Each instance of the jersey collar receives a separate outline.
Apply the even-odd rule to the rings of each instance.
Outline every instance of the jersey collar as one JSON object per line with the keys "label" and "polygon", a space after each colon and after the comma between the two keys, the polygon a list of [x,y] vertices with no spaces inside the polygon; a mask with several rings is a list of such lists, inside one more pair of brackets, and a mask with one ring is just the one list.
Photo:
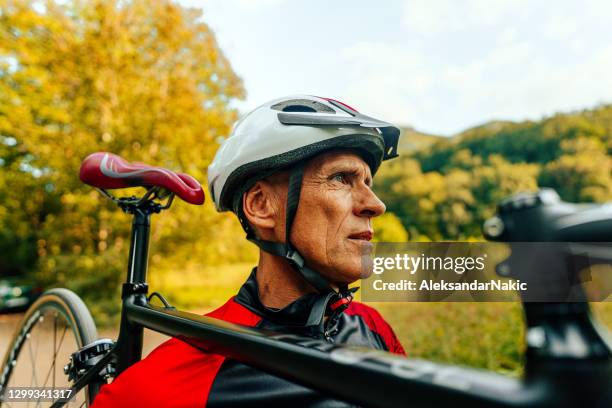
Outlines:
{"label": "jersey collar", "polygon": [[247,281],[243,284],[235,298],[235,301],[257,314],[274,323],[286,326],[304,327],[311,326],[322,326],[326,311],[329,311],[328,305],[334,298],[334,293],[318,294],[320,293],[309,293],[297,299],[281,309],[269,308],[262,303],[259,294],[259,290],[256,278],[257,267],[254,267]]}

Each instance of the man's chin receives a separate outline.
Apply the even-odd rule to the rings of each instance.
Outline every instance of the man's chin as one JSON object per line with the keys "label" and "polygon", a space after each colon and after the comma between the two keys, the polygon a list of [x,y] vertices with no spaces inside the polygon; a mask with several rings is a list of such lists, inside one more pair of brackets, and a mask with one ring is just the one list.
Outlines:
{"label": "man's chin", "polygon": [[353,250],[349,251],[344,251],[338,250],[333,254],[332,263],[320,268],[319,271],[328,281],[340,284],[350,284],[369,276],[372,270],[372,262],[370,256],[364,256],[359,252]]}
{"label": "man's chin", "polygon": [[335,272],[336,278],[337,276],[336,282],[344,284],[350,284],[355,282],[366,277],[370,275],[371,269],[369,271],[364,269],[361,262],[356,262],[350,266],[340,267],[336,268]]}

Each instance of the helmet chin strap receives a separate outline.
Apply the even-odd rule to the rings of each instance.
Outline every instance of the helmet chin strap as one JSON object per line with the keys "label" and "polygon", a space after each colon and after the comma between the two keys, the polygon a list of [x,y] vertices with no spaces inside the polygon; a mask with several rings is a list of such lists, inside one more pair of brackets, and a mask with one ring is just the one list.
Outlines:
{"label": "helmet chin strap", "polygon": [[299,203],[305,164],[304,160],[293,167],[290,174],[287,196],[285,231],[286,229],[285,239],[284,243],[261,240],[255,237],[250,227],[247,232],[247,239],[257,245],[261,250],[286,259],[292,267],[311,285],[321,294],[335,295],[337,296],[326,296],[327,300],[337,297],[340,298],[332,302],[331,306],[333,310],[340,308],[344,309],[351,302],[353,291],[349,290],[346,284],[339,287],[339,291],[334,290],[326,279],[318,272],[306,266],[304,258],[290,242],[290,234]]}

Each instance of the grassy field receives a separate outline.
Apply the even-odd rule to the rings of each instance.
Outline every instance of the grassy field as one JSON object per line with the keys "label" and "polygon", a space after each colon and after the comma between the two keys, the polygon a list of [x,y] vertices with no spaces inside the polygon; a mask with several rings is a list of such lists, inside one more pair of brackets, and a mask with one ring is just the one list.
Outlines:
{"label": "grassy field", "polygon": [[[519,303],[388,303],[369,303],[378,310],[393,327],[409,356],[423,358],[436,361],[482,368],[510,375],[520,375],[523,369],[524,333],[521,308]],[[195,266],[185,271],[165,273],[152,271],[150,282],[151,290],[159,291],[178,307],[203,312],[219,306],[236,293],[252,269],[253,264],[237,264],[215,267]],[[594,314],[612,331],[612,303],[593,303]]]}

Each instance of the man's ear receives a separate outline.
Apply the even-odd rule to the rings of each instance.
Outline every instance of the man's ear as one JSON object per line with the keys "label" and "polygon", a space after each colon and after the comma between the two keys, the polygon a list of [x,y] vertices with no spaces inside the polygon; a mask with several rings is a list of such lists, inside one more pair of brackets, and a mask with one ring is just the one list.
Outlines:
{"label": "man's ear", "polygon": [[242,203],[243,207],[243,212],[248,221],[256,230],[260,231],[268,229],[274,229],[277,225],[279,210],[279,200],[273,187],[270,183],[265,180],[259,180],[244,194]]}

